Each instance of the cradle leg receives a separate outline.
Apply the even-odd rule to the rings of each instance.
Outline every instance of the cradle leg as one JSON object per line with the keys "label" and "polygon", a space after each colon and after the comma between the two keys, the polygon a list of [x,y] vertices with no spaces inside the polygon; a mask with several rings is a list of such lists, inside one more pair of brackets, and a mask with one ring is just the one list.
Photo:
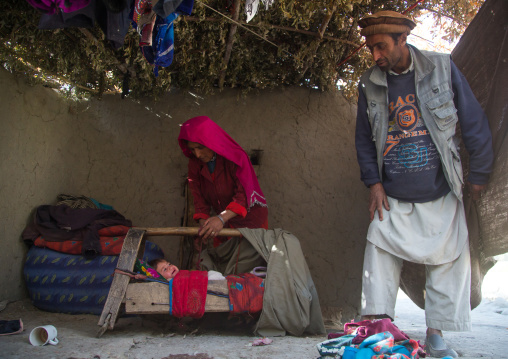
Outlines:
{"label": "cradle leg", "polygon": [[97,336],[95,337],[99,338],[104,334],[108,327],[111,316],[111,314],[110,312],[104,321],[104,323],[97,333]]}
{"label": "cradle leg", "polygon": [[[108,329],[113,329],[114,325],[116,321],[121,304],[124,298],[127,287],[129,283],[130,277],[123,275],[114,275],[108,296],[99,321],[98,325],[102,327],[98,334],[98,338]],[[117,268],[122,269],[133,270],[138,251],[145,231],[143,230],[131,228],[125,237],[123,246],[117,264]]]}

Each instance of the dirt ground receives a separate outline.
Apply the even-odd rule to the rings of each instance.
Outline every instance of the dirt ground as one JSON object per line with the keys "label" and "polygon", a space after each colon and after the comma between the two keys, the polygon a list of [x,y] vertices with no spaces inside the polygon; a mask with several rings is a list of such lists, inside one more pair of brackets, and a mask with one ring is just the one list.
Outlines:
{"label": "dirt ground", "polygon": [[[262,346],[251,346],[252,342],[260,337],[252,336],[252,324],[236,324],[236,320],[228,320],[227,315],[216,313],[205,314],[205,319],[182,322],[172,317],[159,315],[123,317],[118,320],[113,331],[108,330],[101,338],[95,338],[100,327],[97,324],[99,317],[94,315],[73,315],[45,312],[33,307],[29,300],[9,303],[6,309],[0,313],[2,319],[12,319],[21,318],[24,324],[25,331],[21,334],[0,337],[0,358],[75,359],[130,359],[195,358],[199,359],[216,358],[314,358],[318,356],[316,344],[326,339],[324,336],[300,337],[289,336],[274,338],[270,345]],[[59,344],[35,347],[30,344],[28,339],[30,331],[38,325],[54,324],[58,331]]]}
{"label": "dirt ground", "polygon": [[[200,359],[219,358],[315,358],[320,357],[315,345],[327,339],[323,336],[299,337],[290,336],[271,338],[274,342],[265,346],[252,346],[252,342],[259,337],[252,336],[252,325],[236,325],[224,315],[210,314],[204,319],[183,323],[169,316],[121,317],[112,331],[108,331],[100,338],[96,338],[98,317],[94,315],[73,315],[45,312],[33,307],[29,300],[10,303],[1,314],[1,319],[10,319],[21,318],[24,323],[24,332],[20,334],[0,337],[0,358],[75,359],[160,359],[173,358],[177,359],[192,358]],[[499,314],[494,300],[483,304],[480,311],[473,311],[474,331],[465,333],[446,333],[445,339],[465,358],[508,358],[505,347],[508,337],[508,316]],[[408,299],[403,297],[398,299],[396,324],[412,338],[423,341],[425,336],[424,313]],[[35,347],[30,344],[28,338],[30,331],[38,325],[53,324],[58,330],[59,344]]]}
{"label": "dirt ground", "polygon": [[[282,359],[299,358],[318,358],[319,354],[315,345],[326,340],[325,336],[297,337],[290,336],[269,338],[274,342],[265,346],[252,346],[252,342],[260,337],[252,335],[254,322],[238,324],[224,313],[207,313],[203,319],[183,322],[169,316],[154,315],[141,317],[133,316],[120,318],[112,331],[107,331],[101,338],[97,338],[99,317],[94,315],[73,315],[47,312],[37,309],[27,300],[9,303],[0,314],[2,320],[22,319],[25,331],[16,335],[0,336],[0,358],[69,359],[179,359],[194,358],[198,359],[221,358],[278,358]],[[505,282],[508,275],[508,255],[485,276],[483,288],[484,298],[481,304],[472,311],[473,331],[461,333],[445,332],[445,340],[465,359],[489,358],[493,359],[508,358],[506,347],[508,340],[508,287]],[[403,293],[399,292],[396,308],[395,324],[413,339],[423,341],[425,337],[425,324],[424,311],[419,308]],[[54,325],[58,331],[59,344],[34,347],[29,342],[29,333],[35,327],[48,324]]]}

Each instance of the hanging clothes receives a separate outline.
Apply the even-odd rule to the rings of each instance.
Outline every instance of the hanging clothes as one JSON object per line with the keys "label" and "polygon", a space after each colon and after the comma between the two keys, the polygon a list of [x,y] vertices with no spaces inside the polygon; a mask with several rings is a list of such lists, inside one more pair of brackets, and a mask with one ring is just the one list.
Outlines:
{"label": "hanging clothes", "polygon": [[131,23],[131,19],[129,15],[131,11],[131,2],[126,2],[122,11],[118,12],[111,11],[101,0],[87,0],[87,4],[81,8],[71,11],[60,10],[52,12],[46,12],[42,14],[39,21],[38,28],[42,30],[50,30],[64,28],[94,28],[96,21],[104,33],[106,38],[114,49],[120,49],[124,44],[124,40]]}
{"label": "hanging clothes", "polygon": [[[153,5],[153,10],[156,14],[162,18],[165,18],[171,14],[177,11],[181,11],[189,14],[192,10],[192,3],[190,8],[185,9],[183,8],[179,8],[183,0],[160,0]],[[187,5],[183,4],[182,7]]]}
{"label": "hanging clothes", "polygon": [[[158,75],[158,67],[169,67],[173,61],[174,47],[174,22],[180,14],[190,15],[192,11],[194,0],[183,0],[173,13],[164,18],[156,15],[149,0],[137,0],[133,18],[138,20],[142,28],[134,21],[133,25],[137,27],[141,37],[140,46],[142,52],[145,58],[150,64],[154,65],[154,73],[157,78]],[[153,21],[153,25],[147,22],[148,20]],[[151,42],[147,39],[151,36]]]}
{"label": "hanging clothes", "polygon": [[43,13],[51,15],[61,11],[68,13],[72,12],[77,11],[87,6],[90,2],[90,0],[27,0],[28,3]]}
{"label": "hanging clothes", "polygon": [[[246,0],[245,11],[247,18],[246,22],[248,23],[257,13],[260,0]],[[265,10],[268,10],[269,6],[274,5],[272,4],[276,1],[274,0],[261,0],[262,2],[265,6]]]}

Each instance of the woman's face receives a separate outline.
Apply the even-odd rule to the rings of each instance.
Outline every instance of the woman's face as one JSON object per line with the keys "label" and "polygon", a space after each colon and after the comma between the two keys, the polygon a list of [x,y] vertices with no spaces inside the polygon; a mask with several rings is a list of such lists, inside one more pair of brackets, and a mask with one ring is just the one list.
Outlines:
{"label": "woman's face", "polygon": [[206,147],[199,143],[188,141],[187,145],[189,149],[194,155],[197,158],[202,161],[206,163],[212,160],[215,154],[212,150]]}

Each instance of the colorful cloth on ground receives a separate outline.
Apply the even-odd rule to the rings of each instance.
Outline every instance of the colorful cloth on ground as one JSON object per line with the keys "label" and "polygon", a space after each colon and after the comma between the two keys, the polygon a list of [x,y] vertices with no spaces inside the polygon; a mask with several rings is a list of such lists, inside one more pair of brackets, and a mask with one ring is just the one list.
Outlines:
{"label": "colorful cloth on ground", "polygon": [[170,314],[176,317],[188,317],[199,318],[203,316],[205,308],[208,280],[208,276],[206,271],[196,271],[180,270],[171,282],[172,291],[170,293]]}
{"label": "colorful cloth on ground", "polygon": [[392,322],[388,317],[383,319],[370,321],[371,320],[366,320],[355,323],[353,322],[344,324],[345,333],[352,333],[352,331],[356,331],[356,336],[353,341],[353,344],[358,344],[362,343],[365,339],[375,334],[385,332],[390,332],[393,336],[395,341],[401,341],[409,339],[409,336],[403,332],[395,325]]}
{"label": "colorful cloth on ground", "polygon": [[[120,255],[125,237],[130,227],[119,225],[117,226],[106,227],[98,230],[100,244],[102,251],[101,250],[102,255]],[[34,245],[38,247],[47,248],[63,253],[74,254],[82,254],[82,241],[70,240],[58,242],[52,241],[46,241],[43,236],[39,236],[34,240]]]}
{"label": "colorful cloth on ground", "polygon": [[229,291],[230,309],[231,313],[245,313],[247,312],[251,314],[257,313],[261,311],[263,306],[264,284],[263,279],[250,273],[245,273],[238,275],[230,275],[226,276]]}
{"label": "colorful cloth on ground", "polygon": [[317,344],[317,348],[322,357],[342,355],[346,347],[354,348],[355,353],[354,358],[357,359],[419,359],[418,353],[419,345],[417,341],[410,339],[397,343],[395,342],[394,337],[390,332],[382,332],[368,337],[359,346],[351,343],[356,334],[347,334],[341,337],[328,340],[321,343]]}
{"label": "colorful cloth on ground", "polygon": [[194,157],[190,150],[188,149],[186,141],[196,142],[205,146],[221,156],[234,163],[238,166],[236,173],[239,181],[243,187],[246,195],[249,208],[256,204],[266,207],[266,200],[260,187],[249,157],[243,148],[235,141],[220,127],[208,117],[204,116],[199,116],[188,120],[181,127],[178,140],[183,153],[190,158]]}
{"label": "colorful cloth on ground", "polygon": [[355,336],[354,334],[348,334],[338,337],[329,339],[323,342],[317,344],[317,349],[321,356],[333,356],[342,355],[343,351],[341,348],[347,346],[352,346],[352,341]]}
{"label": "colorful cloth on ground", "polygon": [[[419,345],[417,341],[411,339],[403,341],[397,344],[395,342],[393,335],[389,332],[381,332],[366,338],[359,346],[360,351],[356,354],[358,358],[363,349],[371,349],[375,354],[374,356],[370,356],[367,358],[384,359],[394,359],[398,358],[419,359],[418,352]],[[360,358],[364,358],[361,355]]]}

